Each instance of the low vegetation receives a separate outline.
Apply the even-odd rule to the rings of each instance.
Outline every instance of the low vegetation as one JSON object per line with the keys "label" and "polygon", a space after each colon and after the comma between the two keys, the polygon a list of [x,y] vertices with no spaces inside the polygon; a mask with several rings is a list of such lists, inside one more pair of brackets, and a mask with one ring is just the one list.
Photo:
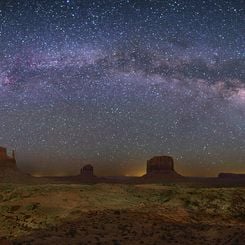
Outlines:
{"label": "low vegetation", "polygon": [[[213,188],[185,187],[178,185],[165,186],[160,184],[138,185],[107,184],[85,185],[68,185],[62,184],[28,185],[0,184],[0,237],[5,237],[9,239],[17,239],[24,236],[27,236],[38,230],[53,229],[67,222],[75,222],[81,218],[84,214],[88,215],[92,212],[97,213],[103,212],[112,213],[112,215],[120,215],[124,212],[130,212],[139,214],[142,218],[145,215],[151,215],[164,222],[173,222],[177,224],[195,224],[199,223],[212,224],[215,222],[220,225],[233,224],[245,225],[245,188]],[[76,230],[72,225],[66,232],[73,238],[76,234]],[[128,224],[123,224],[126,228]]]}

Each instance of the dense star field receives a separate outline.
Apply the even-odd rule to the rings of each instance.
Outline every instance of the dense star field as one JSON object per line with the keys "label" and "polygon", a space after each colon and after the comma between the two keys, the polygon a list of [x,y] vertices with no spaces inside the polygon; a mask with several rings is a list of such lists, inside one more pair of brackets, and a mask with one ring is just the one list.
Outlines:
{"label": "dense star field", "polygon": [[18,1],[5,0],[0,3],[0,145],[16,149],[19,168],[35,174],[76,174],[83,163],[93,163],[98,174],[125,174],[129,175],[143,174],[146,160],[154,155],[167,154],[174,156],[178,170],[183,174],[194,175],[215,175],[221,171],[245,172],[245,34],[244,23],[245,17],[244,0],[165,1],[155,0],[96,1],[68,0]]}

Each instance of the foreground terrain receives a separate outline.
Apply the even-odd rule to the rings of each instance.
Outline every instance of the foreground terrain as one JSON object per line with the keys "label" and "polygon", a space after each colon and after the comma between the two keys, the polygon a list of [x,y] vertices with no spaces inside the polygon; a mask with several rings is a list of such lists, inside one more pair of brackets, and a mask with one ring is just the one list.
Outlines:
{"label": "foreground terrain", "polygon": [[40,185],[0,184],[0,244],[112,244],[116,245],[123,244],[144,244],[148,245],[155,244],[245,244],[245,187],[218,188],[187,186],[179,184],[166,185],[160,184],[129,185],[119,184],[97,184],[93,185],[65,184],[44,184]]}

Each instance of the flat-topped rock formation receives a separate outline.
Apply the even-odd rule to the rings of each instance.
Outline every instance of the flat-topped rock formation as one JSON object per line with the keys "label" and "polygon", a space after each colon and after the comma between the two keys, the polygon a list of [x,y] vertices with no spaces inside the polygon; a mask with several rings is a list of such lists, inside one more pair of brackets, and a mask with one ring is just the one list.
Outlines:
{"label": "flat-topped rock formation", "polygon": [[165,178],[181,177],[174,169],[174,162],[172,157],[168,156],[156,156],[147,161],[147,167],[146,174],[142,177],[156,178],[167,177]]}
{"label": "flat-topped rock formation", "polygon": [[17,169],[16,163],[14,151],[12,153],[12,157],[8,156],[7,151],[7,149],[3,147],[0,147],[0,178],[2,179],[6,177],[8,177],[15,176],[19,174],[18,167]]}
{"label": "flat-topped rock formation", "polygon": [[14,150],[12,153],[12,157],[8,156],[7,151],[7,149],[3,147],[0,147],[0,171],[3,170],[8,169],[17,170],[15,155]]}
{"label": "flat-topped rock formation", "polygon": [[80,175],[80,177],[87,179],[93,178],[97,178],[96,177],[94,174],[94,169],[92,165],[90,164],[88,164],[84,166],[81,168]]}
{"label": "flat-topped rock formation", "polygon": [[0,147],[0,182],[21,182],[32,181],[33,178],[29,175],[21,172],[18,168],[16,164],[15,153],[16,152],[12,151],[12,156],[9,156],[7,153],[7,149],[3,147]]}
{"label": "flat-topped rock formation", "polygon": [[224,178],[237,179],[244,179],[245,181],[245,174],[241,174],[229,173],[221,173],[217,176],[220,178]]}

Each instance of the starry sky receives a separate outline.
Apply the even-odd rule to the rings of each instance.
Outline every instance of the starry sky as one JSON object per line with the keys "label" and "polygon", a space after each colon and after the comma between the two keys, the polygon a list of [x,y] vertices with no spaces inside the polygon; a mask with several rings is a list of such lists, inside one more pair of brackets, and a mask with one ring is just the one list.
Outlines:
{"label": "starry sky", "polygon": [[0,145],[15,149],[19,168],[24,171],[38,175],[62,175],[78,173],[81,166],[86,163],[92,163],[98,175],[142,175],[145,170],[146,160],[155,155],[170,155],[174,157],[177,169],[181,174],[203,176],[215,176],[220,171],[245,172],[245,4],[243,0],[192,0],[188,1],[134,0],[32,0],[0,0]]}

